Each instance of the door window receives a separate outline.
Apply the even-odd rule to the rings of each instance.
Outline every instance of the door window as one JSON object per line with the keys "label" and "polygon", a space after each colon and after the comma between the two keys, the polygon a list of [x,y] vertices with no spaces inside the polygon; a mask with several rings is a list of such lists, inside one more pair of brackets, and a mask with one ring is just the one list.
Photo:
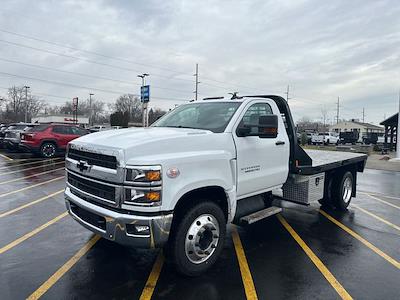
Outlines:
{"label": "door window", "polygon": [[66,129],[65,126],[54,126],[52,131],[55,133],[60,134],[69,134]]}
{"label": "door window", "polygon": [[270,105],[266,103],[258,103],[251,105],[247,111],[246,112],[241,121],[241,126],[251,127],[250,132],[253,133],[257,133],[258,131],[259,119],[260,116],[271,115],[273,114],[272,109]]}

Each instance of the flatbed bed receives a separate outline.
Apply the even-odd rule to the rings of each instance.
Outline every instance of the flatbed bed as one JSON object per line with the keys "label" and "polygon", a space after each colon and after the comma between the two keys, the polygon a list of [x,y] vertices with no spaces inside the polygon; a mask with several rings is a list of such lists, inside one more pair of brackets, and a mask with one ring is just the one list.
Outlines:
{"label": "flatbed bed", "polygon": [[311,164],[299,166],[297,169],[299,174],[307,175],[311,175],[332,170],[340,167],[348,165],[353,164],[357,165],[357,170],[362,171],[364,168],[367,159],[367,155],[365,154],[346,152],[335,151],[313,150],[304,150],[311,160]]}

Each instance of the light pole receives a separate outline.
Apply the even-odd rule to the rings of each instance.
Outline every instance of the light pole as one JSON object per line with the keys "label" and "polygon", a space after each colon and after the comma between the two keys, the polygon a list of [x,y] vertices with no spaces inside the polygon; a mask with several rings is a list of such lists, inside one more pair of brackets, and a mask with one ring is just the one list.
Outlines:
{"label": "light pole", "polygon": [[27,86],[24,86],[25,90],[25,117],[24,119],[26,124],[28,121],[28,89],[31,87]]}
{"label": "light pole", "polygon": [[[146,121],[147,107],[147,103],[144,103],[144,102],[141,98],[142,102],[142,127],[146,127]],[[142,88],[145,84],[145,77],[150,76],[150,74],[144,73],[136,76],[142,79]]]}
{"label": "light pole", "polygon": [[89,111],[90,109],[89,116],[89,123],[91,127],[93,124],[93,120],[92,105],[92,96],[94,95],[93,93],[89,93]]}

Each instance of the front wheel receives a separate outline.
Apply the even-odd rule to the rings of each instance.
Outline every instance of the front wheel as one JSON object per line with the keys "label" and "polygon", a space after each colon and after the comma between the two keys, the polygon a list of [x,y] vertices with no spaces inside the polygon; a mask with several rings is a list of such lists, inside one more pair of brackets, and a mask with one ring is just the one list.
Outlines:
{"label": "front wheel", "polygon": [[182,274],[188,276],[197,276],[208,270],[216,261],[222,250],[226,232],[226,222],[224,214],[222,210],[216,203],[205,201],[197,204],[188,209],[179,221],[174,227],[171,233],[171,238],[169,242],[169,251],[170,257],[177,271]]}

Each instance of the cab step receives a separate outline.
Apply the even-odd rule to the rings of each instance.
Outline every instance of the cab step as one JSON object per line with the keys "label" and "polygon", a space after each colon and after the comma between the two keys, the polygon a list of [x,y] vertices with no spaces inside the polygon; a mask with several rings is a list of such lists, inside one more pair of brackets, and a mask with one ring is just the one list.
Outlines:
{"label": "cab step", "polygon": [[273,206],[266,208],[248,215],[241,218],[240,217],[240,222],[247,225],[251,224],[263,219],[279,213],[282,211],[282,208]]}

